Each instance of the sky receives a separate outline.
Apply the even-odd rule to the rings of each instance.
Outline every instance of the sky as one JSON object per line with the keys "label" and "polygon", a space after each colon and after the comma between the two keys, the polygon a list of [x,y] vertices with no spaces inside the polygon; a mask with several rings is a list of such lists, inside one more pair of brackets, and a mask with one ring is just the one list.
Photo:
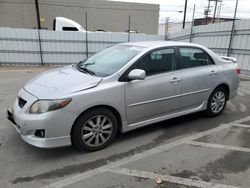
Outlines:
{"label": "sky", "polygon": [[[160,6],[160,14],[159,21],[160,23],[164,23],[167,16],[171,22],[181,22],[183,18],[183,12],[184,8],[185,0],[110,0],[113,1],[131,2],[142,3],[159,4]],[[192,19],[193,9],[195,3],[196,7],[195,18],[199,18],[204,17],[204,8],[208,6],[208,0],[188,0],[187,13],[187,21],[191,21]],[[236,0],[223,0],[223,2],[219,3],[218,4],[218,9],[221,4],[221,12],[220,17],[233,18],[234,11],[236,2]],[[238,18],[246,18],[250,19],[250,0],[239,0],[238,6],[237,17]],[[215,2],[211,2],[211,16],[213,16],[213,11],[215,6]]]}

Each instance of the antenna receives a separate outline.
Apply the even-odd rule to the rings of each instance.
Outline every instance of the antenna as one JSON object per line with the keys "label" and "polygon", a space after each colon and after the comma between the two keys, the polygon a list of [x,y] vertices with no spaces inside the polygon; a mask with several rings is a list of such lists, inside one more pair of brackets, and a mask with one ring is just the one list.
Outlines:
{"label": "antenna", "polygon": [[221,5],[219,6],[219,10],[217,9],[218,7],[218,3],[222,3],[222,0],[208,0],[208,5],[209,6],[205,7],[204,11],[204,15],[206,19],[206,22],[208,25],[209,21],[209,16],[211,12],[211,6],[212,8],[211,3],[211,1],[214,1],[215,3],[214,11],[213,16],[212,22],[214,23],[216,19],[216,16],[217,18],[220,14],[221,9]]}
{"label": "antenna", "polygon": [[205,7],[204,11],[204,15],[206,19],[206,24],[208,24],[208,21],[209,15],[211,11],[210,6],[211,8],[210,4],[211,0],[208,0],[208,5],[209,6]]}

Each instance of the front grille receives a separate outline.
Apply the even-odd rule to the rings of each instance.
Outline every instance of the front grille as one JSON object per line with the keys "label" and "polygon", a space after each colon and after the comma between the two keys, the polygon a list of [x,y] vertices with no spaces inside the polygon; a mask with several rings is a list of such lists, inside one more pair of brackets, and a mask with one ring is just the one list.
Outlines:
{"label": "front grille", "polygon": [[24,105],[28,102],[20,97],[18,99],[18,104],[21,109],[22,107],[23,109]]}

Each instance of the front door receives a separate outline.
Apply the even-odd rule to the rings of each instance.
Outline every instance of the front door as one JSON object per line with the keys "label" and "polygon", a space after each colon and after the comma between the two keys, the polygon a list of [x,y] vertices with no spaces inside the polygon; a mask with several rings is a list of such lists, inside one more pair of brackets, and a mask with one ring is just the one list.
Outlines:
{"label": "front door", "polygon": [[125,83],[125,92],[127,115],[127,119],[129,124],[137,123],[145,120],[154,118],[169,114],[178,111],[180,105],[181,83],[181,75],[179,70],[177,70],[176,54],[176,50],[173,48],[166,48],[153,51],[147,54],[143,57],[137,62],[133,65],[132,69],[143,69],[146,73],[146,80],[136,80]]}

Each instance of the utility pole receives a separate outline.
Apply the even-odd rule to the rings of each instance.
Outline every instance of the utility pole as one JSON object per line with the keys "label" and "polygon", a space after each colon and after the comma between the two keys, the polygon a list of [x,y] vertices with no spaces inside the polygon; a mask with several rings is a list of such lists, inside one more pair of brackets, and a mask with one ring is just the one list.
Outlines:
{"label": "utility pole", "polygon": [[220,22],[220,17],[222,5],[222,1],[220,1],[220,4],[218,8],[217,15],[217,22]]}
{"label": "utility pole", "polygon": [[40,31],[41,27],[40,16],[39,7],[38,0],[35,0],[36,13],[37,19],[37,24],[38,38],[39,48],[40,56],[41,66],[42,66],[44,65],[43,58],[42,48],[41,41]]}
{"label": "utility pole", "polygon": [[185,29],[186,16],[187,8],[187,0],[185,0],[184,14],[183,21],[183,29]]}
{"label": "utility pole", "polygon": [[41,28],[40,16],[39,7],[38,0],[35,0],[36,13],[37,19],[37,23],[38,29],[42,29]]}
{"label": "utility pole", "polygon": [[215,0],[215,7],[214,12],[213,21],[212,21],[214,24],[216,15],[217,10],[218,0]]}

